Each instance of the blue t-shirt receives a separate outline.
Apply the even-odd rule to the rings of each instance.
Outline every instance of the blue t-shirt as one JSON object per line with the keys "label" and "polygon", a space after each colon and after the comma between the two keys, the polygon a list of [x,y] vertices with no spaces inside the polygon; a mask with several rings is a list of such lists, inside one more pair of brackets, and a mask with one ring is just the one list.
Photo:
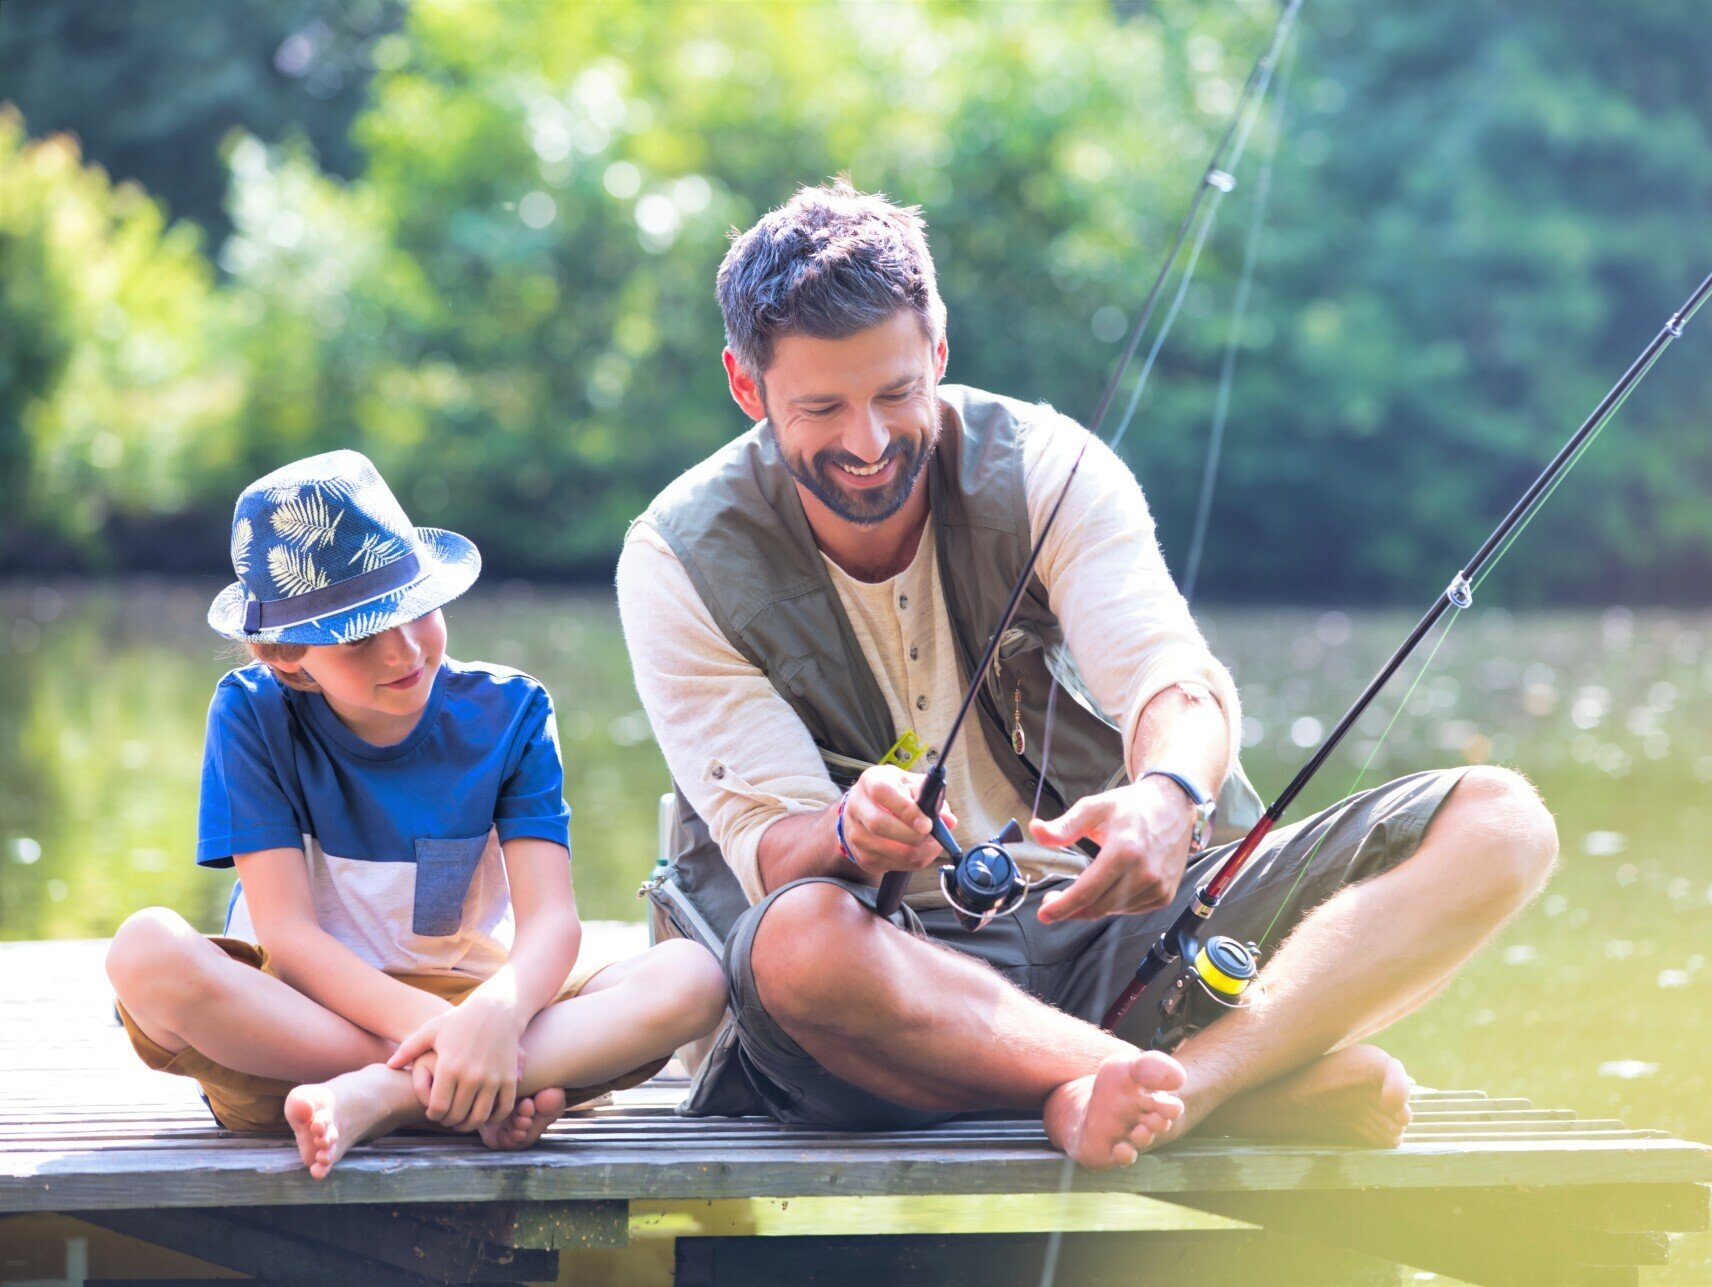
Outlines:
{"label": "blue t-shirt", "polygon": [[[220,682],[210,707],[202,781],[197,862],[210,867],[232,867],[234,855],[281,847],[300,847],[306,856],[318,924],[369,963],[385,971],[454,970],[486,977],[504,961],[511,942],[512,914],[499,843],[529,836],[568,846],[568,813],[551,699],[537,680],[508,668],[447,660],[441,665],[419,722],[405,740],[393,746],[370,745],[341,723],[321,695],[288,688],[262,663],[229,672]],[[255,939],[240,887],[235,888],[226,933]]]}

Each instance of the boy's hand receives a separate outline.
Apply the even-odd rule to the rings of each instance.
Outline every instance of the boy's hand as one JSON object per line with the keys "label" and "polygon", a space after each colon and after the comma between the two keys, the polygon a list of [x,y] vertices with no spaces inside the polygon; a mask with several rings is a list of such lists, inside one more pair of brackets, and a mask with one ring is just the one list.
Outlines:
{"label": "boy's hand", "polygon": [[[388,1061],[388,1066],[401,1069],[431,1052],[434,1058],[425,1105],[428,1119],[464,1132],[510,1113],[515,1105],[521,1071],[520,1026],[509,1008],[473,996],[461,1006],[429,1020],[404,1039]],[[420,1096],[423,1083],[418,1076],[413,1082]]]}

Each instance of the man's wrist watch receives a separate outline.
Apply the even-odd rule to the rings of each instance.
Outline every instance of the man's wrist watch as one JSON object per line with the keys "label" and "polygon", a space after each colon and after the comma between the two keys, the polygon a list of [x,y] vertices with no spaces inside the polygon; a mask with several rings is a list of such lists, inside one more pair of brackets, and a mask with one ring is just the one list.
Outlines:
{"label": "man's wrist watch", "polygon": [[1155,768],[1146,770],[1137,781],[1156,776],[1168,779],[1181,789],[1191,802],[1194,809],[1194,820],[1190,840],[1189,853],[1194,854],[1205,848],[1211,837],[1212,820],[1216,812],[1216,802],[1211,796],[1201,791],[1185,776],[1170,770]]}

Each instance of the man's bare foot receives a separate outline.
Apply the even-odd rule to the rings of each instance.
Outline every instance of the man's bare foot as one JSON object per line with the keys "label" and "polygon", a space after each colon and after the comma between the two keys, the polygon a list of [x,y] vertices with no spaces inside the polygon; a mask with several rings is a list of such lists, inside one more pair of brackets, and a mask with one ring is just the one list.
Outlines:
{"label": "man's bare foot", "polygon": [[295,1135],[301,1157],[315,1179],[323,1179],[352,1145],[372,1136],[383,1134],[422,1115],[408,1075],[377,1064],[335,1077],[324,1083],[302,1085],[292,1090],[285,1101],[285,1116]]}
{"label": "man's bare foot", "polygon": [[1061,1085],[1049,1095],[1042,1115],[1049,1140],[1074,1161],[1095,1171],[1129,1164],[1166,1134],[1183,1109],[1175,1093],[1184,1083],[1184,1069],[1170,1056],[1155,1051],[1129,1051],[1108,1056],[1095,1073]]}
{"label": "man's bare foot", "polygon": [[1213,1133],[1248,1137],[1308,1139],[1390,1148],[1397,1146],[1410,1119],[1408,1078],[1400,1062],[1376,1046],[1358,1045],[1333,1052],[1282,1078],[1235,1097],[1209,1114],[1200,1128]]}
{"label": "man's bare foot", "polygon": [[519,1099],[511,1115],[496,1126],[478,1126],[478,1133],[486,1146],[497,1151],[510,1151],[531,1147],[565,1111],[566,1103],[564,1091],[558,1088],[547,1088]]}

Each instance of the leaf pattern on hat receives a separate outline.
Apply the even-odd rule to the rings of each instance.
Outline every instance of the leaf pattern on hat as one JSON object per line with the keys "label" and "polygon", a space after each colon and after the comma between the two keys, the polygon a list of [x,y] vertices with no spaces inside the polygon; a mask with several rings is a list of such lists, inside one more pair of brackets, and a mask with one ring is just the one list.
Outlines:
{"label": "leaf pattern on hat", "polygon": [[235,573],[241,578],[246,575],[249,569],[249,548],[251,543],[253,530],[250,521],[246,518],[240,518],[234,523],[231,546],[231,558]]}
{"label": "leaf pattern on hat", "polygon": [[356,613],[333,631],[340,643],[348,643],[380,633],[393,625],[392,611],[370,610]]}
{"label": "leaf pattern on hat", "polygon": [[313,484],[318,491],[339,500],[350,501],[366,484],[365,480],[359,478],[337,477],[330,477],[318,480]]}
{"label": "leaf pattern on hat", "polygon": [[306,550],[312,550],[331,543],[345,511],[330,512],[325,500],[317,490],[307,490],[280,504],[270,515],[270,523],[276,533],[285,540]]}
{"label": "leaf pattern on hat", "polygon": [[403,541],[377,533],[371,533],[363,538],[362,543],[350,559],[350,563],[361,563],[363,572],[370,572],[403,556],[407,552]]}
{"label": "leaf pattern on hat", "polygon": [[324,588],[328,583],[326,571],[316,566],[310,552],[297,550],[284,545],[270,547],[268,554],[268,567],[274,582],[286,596],[293,596]]}

